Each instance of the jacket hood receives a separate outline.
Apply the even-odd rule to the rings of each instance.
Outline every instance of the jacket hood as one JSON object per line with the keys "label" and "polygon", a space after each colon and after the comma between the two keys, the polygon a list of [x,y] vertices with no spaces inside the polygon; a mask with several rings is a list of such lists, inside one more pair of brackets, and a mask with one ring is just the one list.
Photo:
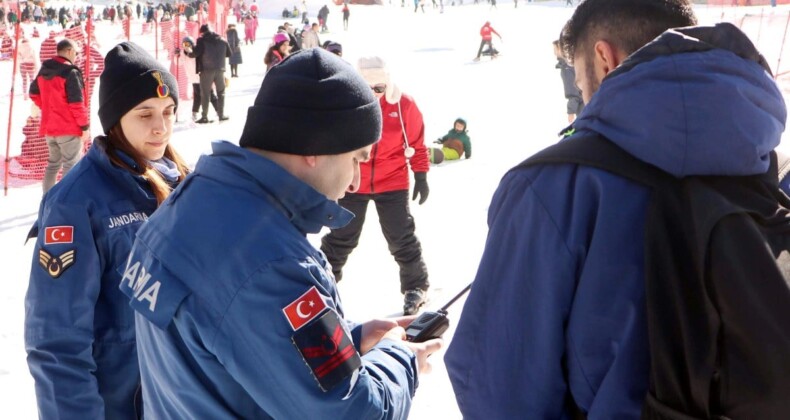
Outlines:
{"label": "jacket hood", "polygon": [[68,59],[56,55],[53,59],[47,60],[42,63],[41,69],[39,74],[46,79],[51,79],[58,76],[64,77],[73,69],[77,69],[79,72],[79,68],[71,63]]}
{"label": "jacket hood", "polygon": [[779,144],[787,116],[786,105],[765,61],[748,38],[736,27],[727,22],[711,27],[692,27],[669,30],[630,56],[614,71],[607,76],[574,125],[577,132],[592,131],[603,135],[636,157],[678,177],[690,175],[749,175],[765,173],[769,165],[769,153]]}

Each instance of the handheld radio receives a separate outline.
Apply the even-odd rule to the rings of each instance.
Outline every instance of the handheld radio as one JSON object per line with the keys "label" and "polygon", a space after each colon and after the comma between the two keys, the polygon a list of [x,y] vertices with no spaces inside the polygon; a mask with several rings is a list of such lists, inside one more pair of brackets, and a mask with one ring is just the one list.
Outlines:
{"label": "handheld radio", "polygon": [[416,342],[423,342],[435,338],[439,338],[449,328],[449,322],[447,309],[457,300],[467,292],[472,287],[471,283],[446,304],[437,311],[428,311],[423,313],[406,328],[407,341]]}

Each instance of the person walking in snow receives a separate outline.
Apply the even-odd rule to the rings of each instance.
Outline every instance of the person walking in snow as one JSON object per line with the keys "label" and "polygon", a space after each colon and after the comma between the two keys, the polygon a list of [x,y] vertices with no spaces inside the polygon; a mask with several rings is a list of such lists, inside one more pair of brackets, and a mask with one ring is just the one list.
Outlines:
{"label": "person walking in snow", "polygon": [[62,169],[64,177],[79,160],[82,142],[89,140],[89,115],[84,102],[83,91],[84,83],[81,71],[74,64],[78,54],[75,42],[65,38],[57,44],[58,55],[54,58],[45,61],[29,89],[30,98],[41,109],[42,115],[41,133],[46,137],[49,148],[49,159],[42,186],[45,195],[56,182],[58,172]]}
{"label": "person walking in snow", "polygon": [[358,217],[344,227],[333,230],[323,237],[321,247],[331,265],[337,281],[342,280],[342,271],[352,251],[357,247],[365,219],[366,210],[371,201],[375,204],[382,230],[390,251],[400,268],[400,291],[404,296],[403,311],[405,315],[415,314],[427,299],[427,293],[430,286],[426,264],[423,259],[421,245],[415,233],[416,227],[409,209],[409,168],[414,175],[412,201],[418,199],[421,206],[427,199],[429,192],[427,173],[429,169],[428,153],[424,141],[424,123],[422,114],[411,96],[403,94],[391,78],[386,64],[381,57],[361,57],[358,62],[358,70],[376,95],[384,119],[381,139],[373,148],[370,161],[361,164],[361,182],[357,191],[347,194],[339,203]]}
{"label": "person walking in snow", "polygon": [[228,25],[226,32],[226,39],[231,51],[231,55],[229,59],[229,62],[231,70],[231,77],[238,77],[238,65],[243,63],[242,54],[240,46],[240,41],[238,33],[236,29],[236,25],[232,23]]}
{"label": "person walking in snow", "polygon": [[323,5],[319,10],[318,15],[317,15],[320,27],[320,31],[323,33],[328,32],[328,28],[327,24],[328,16],[330,12],[327,5]]}
{"label": "person walking in snow", "polygon": [[244,28],[245,38],[245,44],[254,44],[255,40],[255,36],[258,23],[257,19],[255,19],[250,13],[244,14],[244,22],[245,30]]}
{"label": "person walking in snow", "polygon": [[[200,78],[197,69],[197,64],[195,58],[188,55],[194,49],[195,43],[191,37],[187,36],[182,39],[182,49],[185,53],[179,58],[184,61],[188,82],[192,85],[193,90],[192,107],[192,120],[196,122],[199,118],[201,108],[203,91],[201,91]],[[217,106],[217,97],[213,89],[206,93],[210,95],[209,101],[216,113],[219,114]],[[208,113],[206,109],[206,115]]]}
{"label": "person walking in snow", "polygon": [[[216,88],[217,98],[218,121],[228,120],[228,116],[224,113],[225,89],[225,78],[226,58],[231,56],[229,44],[217,34],[211,30],[208,24],[204,24],[199,28],[200,36],[193,51],[186,54],[196,59],[198,71],[200,76],[201,92],[210,92],[212,85]],[[208,114],[209,95],[201,95],[202,117],[196,122],[202,124],[209,123]]]}

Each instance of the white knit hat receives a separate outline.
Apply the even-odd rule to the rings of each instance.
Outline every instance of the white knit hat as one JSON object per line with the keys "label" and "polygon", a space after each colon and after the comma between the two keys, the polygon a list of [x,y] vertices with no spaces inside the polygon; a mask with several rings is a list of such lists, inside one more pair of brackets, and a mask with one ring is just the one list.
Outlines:
{"label": "white knit hat", "polygon": [[391,81],[390,74],[385,61],[378,56],[360,57],[357,66],[359,72],[369,85],[384,84],[386,85],[385,97],[388,103],[394,104],[400,101],[401,95],[399,88]]}

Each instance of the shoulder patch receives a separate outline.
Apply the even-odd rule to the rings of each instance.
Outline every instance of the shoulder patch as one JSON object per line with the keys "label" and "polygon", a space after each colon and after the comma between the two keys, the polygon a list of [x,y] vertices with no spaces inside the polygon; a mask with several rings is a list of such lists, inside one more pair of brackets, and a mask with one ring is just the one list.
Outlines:
{"label": "shoulder patch", "polygon": [[73,242],[73,234],[74,226],[54,226],[50,227],[45,227],[44,245],[59,244],[68,244]]}
{"label": "shoulder patch", "polygon": [[330,309],[317,319],[293,335],[292,340],[322,391],[327,392],[339,384],[346,378],[355,372],[361,365],[361,357],[357,352],[347,332],[343,327],[337,313]]}
{"label": "shoulder patch", "polygon": [[39,252],[39,265],[53,278],[58,278],[70,267],[75,263],[75,249],[69,250],[57,256],[52,255],[44,249],[40,247]]}
{"label": "shoulder patch", "polygon": [[297,330],[319,315],[323,309],[327,307],[325,301],[314,285],[310,289],[284,308],[282,310],[293,330]]}

